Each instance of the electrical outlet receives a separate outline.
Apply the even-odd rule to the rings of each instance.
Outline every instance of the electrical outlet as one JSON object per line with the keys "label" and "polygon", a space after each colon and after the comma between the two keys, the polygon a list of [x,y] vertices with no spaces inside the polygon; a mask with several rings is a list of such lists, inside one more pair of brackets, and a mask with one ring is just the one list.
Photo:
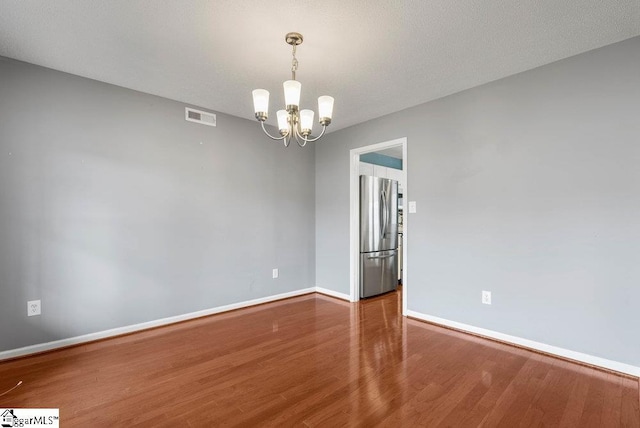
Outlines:
{"label": "electrical outlet", "polygon": [[279,277],[279,270],[276,268],[275,267],[272,271],[272,278],[275,279]]}
{"label": "electrical outlet", "polygon": [[41,301],[39,300],[36,300],[32,301],[28,301],[27,304],[27,315],[29,316],[33,316],[40,315],[41,313]]}
{"label": "electrical outlet", "polygon": [[491,305],[491,292],[489,291],[484,291],[483,289],[482,294],[482,303],[484,304]]}

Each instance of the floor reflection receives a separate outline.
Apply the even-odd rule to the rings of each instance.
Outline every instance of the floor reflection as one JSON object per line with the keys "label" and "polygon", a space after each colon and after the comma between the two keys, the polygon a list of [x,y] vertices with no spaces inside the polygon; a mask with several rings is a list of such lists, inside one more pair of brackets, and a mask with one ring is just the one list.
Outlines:
{"label": "floor reflection", "polygon": [[352,312],[356,315],[351,327],[357,331],[357,342],[351,346],[352,361],[357,361],[357,365],[351,371],[358,377],[360,390],[357,401],[352,403],[354,407],[351,413],[355,418],[359,418],[370,409],[375,408],[377,412],[388,413],[393,409],[394,401],[385,398],[394,397],[396,402],[404,401],[405,363],[405,343],[404,338],[405,324],[401,315],[402,299],[402,290],[400,286],[397,291],[376,297],[362,300],[353,306]]}

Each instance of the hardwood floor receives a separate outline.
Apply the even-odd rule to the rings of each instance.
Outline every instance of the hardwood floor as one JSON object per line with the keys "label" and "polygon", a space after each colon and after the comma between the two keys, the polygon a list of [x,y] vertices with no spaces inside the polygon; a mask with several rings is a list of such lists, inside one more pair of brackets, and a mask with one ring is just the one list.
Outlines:
{"label": "hardwood floor", "polygon": [[24,384],[0,398],[0,407],[59,407],[62,427],[142,426],[390,426],[451,426],[458,427],[493,426],[640,427],[640,395],[637,379],[620,376],[402,317],[398,292],[353,304],[314,294],[38,355],[0,363],[0,394],[22,380]]}

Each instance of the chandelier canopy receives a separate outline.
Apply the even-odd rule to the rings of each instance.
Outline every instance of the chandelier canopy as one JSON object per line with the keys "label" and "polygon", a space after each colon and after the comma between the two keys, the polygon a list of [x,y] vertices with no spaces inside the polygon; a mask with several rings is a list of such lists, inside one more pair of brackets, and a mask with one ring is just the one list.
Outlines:
{"label": "chandelier canopy", "polygon": [[253,89],[253,100],[256,119],[261,123],[262,128],[266,135],[275,140],[283,140],[285,146],[288,147],[293,137],[301,148],[308,142],[318,141],[324,134],[327,126],[331,123],[334,100],[332,96],[319,96],[318,101],[318,112],[319,122],[322,128],[321,134],[314,138],[310,138],[315,111],[307,109],[300,110],[299,105],[301,90],[301,83],[295,79],[298,66],[298,62],[296,58],[296,49],[303,41],[303,37],[300,33],[292,32],[286,35],[285,39],[286,43],[292,46],[292,79],[283,83],[285,99],[285,109],[276,112],[280,137],[275,137],[269,134],[265,127],[265,122],[268,117],[269,93],[266,89]]}

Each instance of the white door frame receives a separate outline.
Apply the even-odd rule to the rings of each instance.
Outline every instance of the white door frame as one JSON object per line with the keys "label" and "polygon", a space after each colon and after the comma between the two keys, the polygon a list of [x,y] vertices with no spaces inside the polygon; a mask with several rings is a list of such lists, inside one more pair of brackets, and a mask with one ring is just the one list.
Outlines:
{"label": "white door frame", "polygon": [[[357,148],[350,150],[350,262],[350,301],[353,302],[360,300],[359,291],[360,258],[359,249],[359,160],[361,154],[377,151],[396,146],[402,145],[403,161],[403,167],[402,171],[404,184],[403,197],[405,207],[408,200],[407,163],[407,137],[402,138]],[[403,275],[402,314],[406,316],[407,306],[407,292],[408,288],[407,273],[407,244],[408,216],[403,214]]]}

